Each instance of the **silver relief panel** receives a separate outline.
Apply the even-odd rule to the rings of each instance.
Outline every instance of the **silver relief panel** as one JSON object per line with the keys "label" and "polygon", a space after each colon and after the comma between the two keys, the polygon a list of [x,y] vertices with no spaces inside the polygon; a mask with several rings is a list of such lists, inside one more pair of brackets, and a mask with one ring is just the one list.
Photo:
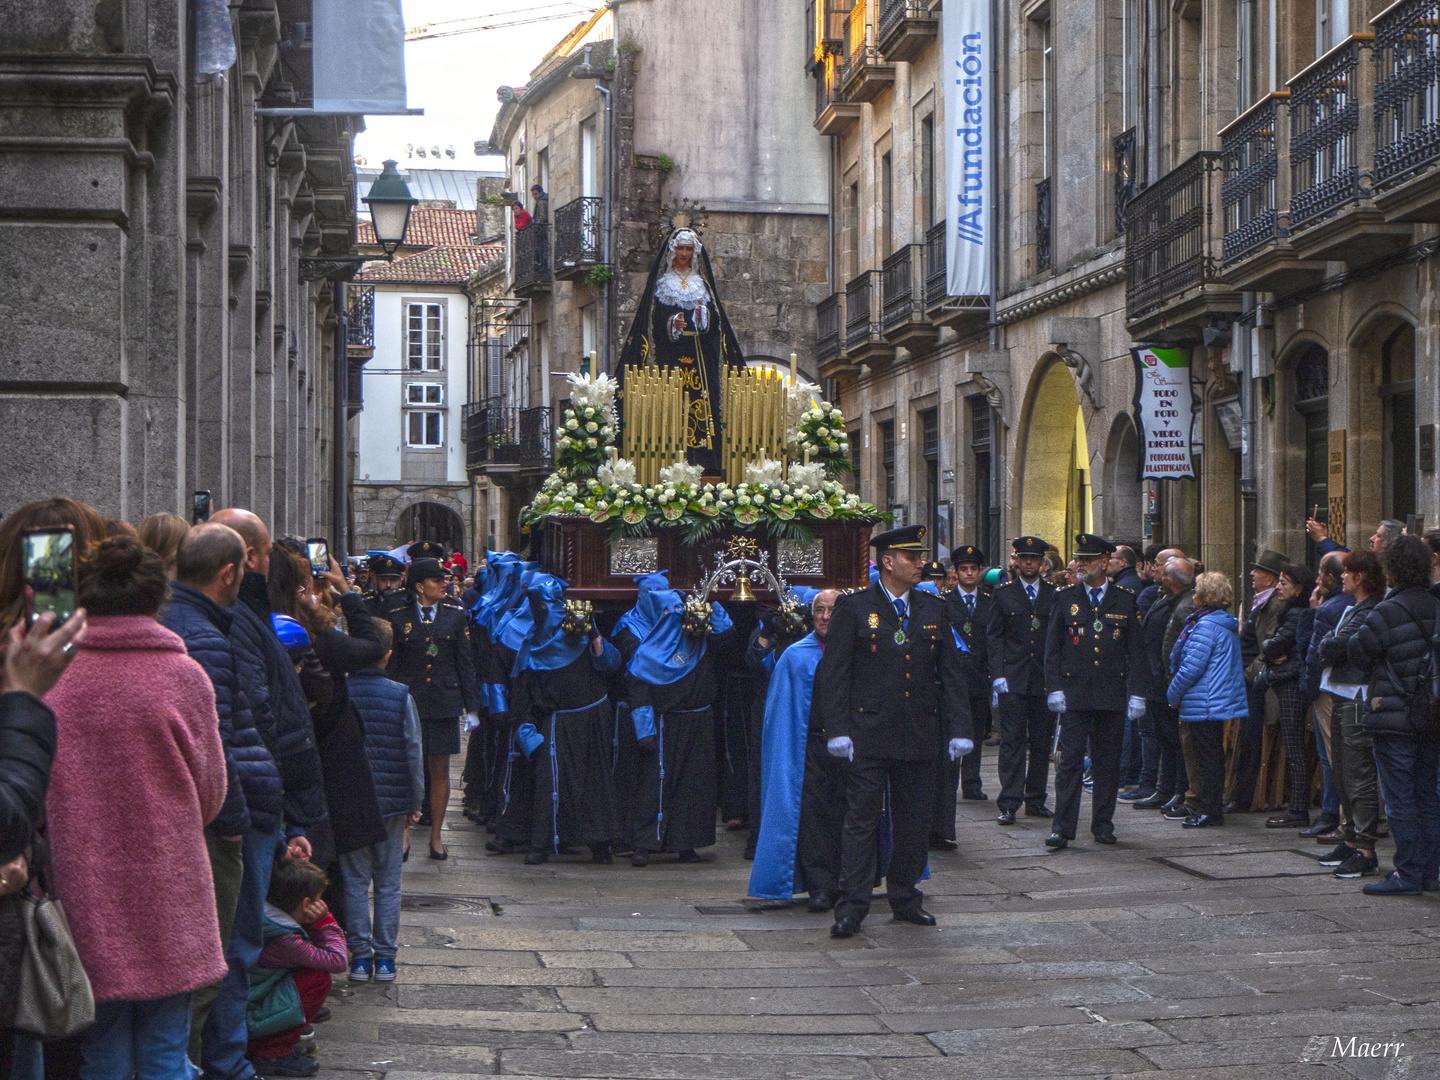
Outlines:
{"label": "silver relief panel", "polygon": [[656,572],[658,568],[658,542],[655,537],[647,538],[628,538],[612,540],[609,544],[609,571],[612,576],[631,576]]}
{"label": "silver relief panel", "polygon": [[782,576],[819,576],[823,575],[824,559],[824,544],[821,538],[807,541],[791,540],[783,540],[779,542],[777,553],[778,570]]}

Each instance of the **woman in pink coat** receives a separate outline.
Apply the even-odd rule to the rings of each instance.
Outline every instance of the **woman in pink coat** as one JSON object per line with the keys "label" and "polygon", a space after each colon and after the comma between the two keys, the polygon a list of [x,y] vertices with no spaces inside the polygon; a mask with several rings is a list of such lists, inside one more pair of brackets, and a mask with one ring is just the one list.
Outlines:
{"label": "woman in pink coat", "polygon": [[96,999],[96,1022],[83,1036],[82,1079],[138,1076],[187,1080],[191,1074],[186,1058],[192,990],[220,980],[226,971],[203,827],[217,814],[225,794],[226,774],[213,688],[202,667],[188,656],[180,638],[154,621],[168,588],[162,560],[131,538],[108,539],[80,569],[80,598],[90,614],[89,628],[68,671],[46,698],[57,717],[57,748],[47,802],[55,890],[65,903],[67,917]]}

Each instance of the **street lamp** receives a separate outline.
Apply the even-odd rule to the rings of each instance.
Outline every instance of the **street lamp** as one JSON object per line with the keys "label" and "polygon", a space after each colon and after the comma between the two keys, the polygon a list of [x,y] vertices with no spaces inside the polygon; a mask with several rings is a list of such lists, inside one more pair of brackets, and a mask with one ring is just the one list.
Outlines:
{"label": "street lamp", "polygon": [[299,271],[302,282],[329,278],[346,281],[365,263],[373,261],[393,261],[395,252],[404,243],[411,211],[418,201],[412,195],[404,178],[398,173],[395,160],[389,159],[383,163],[382,173],[375,179],[363,200],[369,208],[377,245],[382,248],[383,256],[359,255],[301,257]]}

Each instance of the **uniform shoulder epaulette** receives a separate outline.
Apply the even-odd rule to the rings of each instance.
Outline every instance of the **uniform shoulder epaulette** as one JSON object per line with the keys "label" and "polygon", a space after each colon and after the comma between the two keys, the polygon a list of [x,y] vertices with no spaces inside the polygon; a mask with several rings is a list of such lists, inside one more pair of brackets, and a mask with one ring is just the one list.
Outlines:
{"label": "uniform shoulder epaulette", "polygon": [[1112,582],[1115,587],[1121,591],[1133,596],[1136,595],[1135,590],[1131,587],[1126,585],[1122,585],[1118,583]]}
{"label": "uniform shoulder epaulette", "polygon": [[460,610],[465,610],[463,605],[458,598],[448,596],[444,596],[437,602],[438,606],[454,608]]}

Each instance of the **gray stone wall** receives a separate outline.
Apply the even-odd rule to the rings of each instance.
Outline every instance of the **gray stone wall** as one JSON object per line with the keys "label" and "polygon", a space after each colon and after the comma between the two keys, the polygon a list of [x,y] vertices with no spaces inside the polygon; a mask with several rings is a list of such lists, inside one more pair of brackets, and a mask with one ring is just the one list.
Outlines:
{"label": "gray stone wall", "polygon": [[389,550],[411,538],[401,527],[404,512],[416,504],[428,502],[445,506],[459,515],[465,531],[465,553],[469,560],[483,543],[483,536],[478,539],[473,535],[474,523],[471,485],[467,482],[423,486],[353,483],[351,489],[355,554],[370,550]]}

